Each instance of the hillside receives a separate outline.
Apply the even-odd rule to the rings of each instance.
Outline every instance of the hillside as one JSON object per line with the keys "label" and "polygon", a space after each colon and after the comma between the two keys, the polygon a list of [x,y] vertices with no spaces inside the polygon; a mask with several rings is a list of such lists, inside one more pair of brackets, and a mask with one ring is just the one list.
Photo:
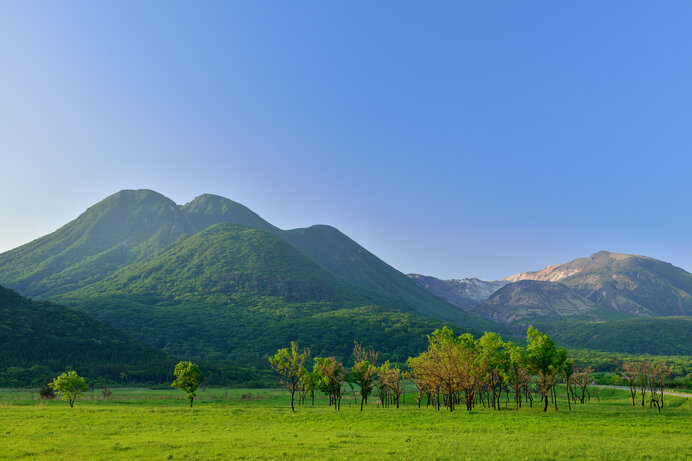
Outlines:
{"label": "hillside", "polygon": [[[314,350],[348,355],[354,339],[375,347],[388,357],[405,361],[406,354],[424,345],[425,335],[443,324],[419,315],[401,301],[352,286],[340,280],[278,237],[255,229],[222,223],[180,240],[146,259],[132,264],[96,283],[60,296],[61,300],[170,353],[209,360],[236,360],[262,362],[267,354],[295,339]],[[421,338],[413,339],[413,332],[420,334]]]}
{"label": "hillside", "polygon": [[0,254],[0,283],[15,289],[26,296],[47,298],[53,295],[70,291],[102,279],[109,274],[130,263],[137,261],[174,242],[182,235],[196,232],[194,228],[174,202],[160,194],[147,190],[125,190],[112,195],[88,209],[80,216],[54,232],[10,251]]}
{"label": "hillside", "polygon": [[[272,225],[244,206],[223,197],[206,194],[195,199],[181,208],[186,214],[193,225],[199,230],[211,225],[224,222],[250,227],[271,233],[292,245],[319,265],[340,279],[353,285],[396,298],[411,306],[421,314],[438,319],[455,322],[467,322],[471,320],[449,303],[419,286],[402,273],[387,264],[334,227],[321,225],[284,231]],[[484,326],[476,321],[478,327]]]}
{"label": "hillside", "polygon": [[502,280],[509,282],[524,280],[559,282],[572,288],[581,295],[604,308],[615,311],[647,316],[655,316],[692,315],[692,274],[668,263],[644,256],[620,254],[602,251],[594,254],[587,258],[580,258],[564,264],[550,266],[536,272],[520,273]]}
{"label": "hillside", "polygon": [[421,286],[435,295],[467,310],[471,310],[475,306],[485,301],[494,293],[508,283],[503,281],[487,281],[473,278],[442,280],[434,277],[417,274],[408,274],[408,277],[415,281]]}
{"label": "hillside", "polygon": [[500,323],[508,324],[520,322],[522,326],[535,319],[541,319],[567,317],[575,317],[596,319],[603,309],[565,285],[560,283],[526,280],[508,284],[494,293],[487,301],[477,306],[473,310],[484,317]]}
{"label": "hillside", "polygon": [[328,226],[314,226],[309,228],[284,231],[275,227],[244,206],[225,198],[205,193],[182,207],[160,194],[147,190],[125,190],[114,194],[88,209],[76,219],[55,232],[13,250],[0,254],[0,282],[28,296],[50,299],[100,281],[128,265],[142,261],[177,241],[182,235],[193,235],[215,224],[222,223],[236,224],[268,232],[289,243],[324,269],[344,282],[396,299],[423,315],[432,318],[479,329],[487,328],[491,325],[479,317],[471,315],[422,288],[403,274],[385,263],[336,229]]}
{"label": "hillside", "polygon": [[568,322],[555,328],[552,336],[564,346],[582,349],[589,349],[610,352],[618,352],[634,354],[646,354],[692,356],[692,317],[659,317],[655,318],[642,318],[605,322],[586,322],[580,323]]}
{"label": "hillside", "polygon": [[10,367],[29,368],[39,365],[53,372],[63,371],[68,366],[92,377],[107,377],[116,380],[122,371],[141,380],[158,380],[157,374],[163,376],[168,374],[170,361],[163,353],[134,339],[121,331],[96,320],[87,315],[56,304],[35,302],[22,296],[11,290],[0,287],[0,372]]}

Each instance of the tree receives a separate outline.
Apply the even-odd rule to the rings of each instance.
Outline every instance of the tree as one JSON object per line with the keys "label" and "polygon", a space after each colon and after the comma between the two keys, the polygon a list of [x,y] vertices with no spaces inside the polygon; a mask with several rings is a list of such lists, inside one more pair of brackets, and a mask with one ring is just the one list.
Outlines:
{"label": "tree", "polygon": [[374,373],[376,370],[375,364],[377,360],[378,353],[371,349],[365,350],[357,341],[354,346],[353,353],[355,357],[355,363],[347,379],[360,387],[361,403],[360,410],[363,411],[363,406],[367,401],[368,397],[372,391],[374,384]]}
{"label": "tree", "polygon": [[346,372],[342,364],[333,357],[322,358],[320,357],[315,357],[313,371],[317,377],[317,388],[328,395],[330,400],[330,405],[333,404],[336,411],[340,409],[340,404],[343,393],[343,387],[345,380]]}
{"label": "tree", "polygon": [[527,390],[530,384],[530,375],[526,368],[526,355],[524,349],[510,342],[508,345],[510,359],[509,366],[507,369],[507,377],[509,384],[514,391],[516,408],[519,409],[522,404],[522,390]]}
{"label": "tree", "polygon": [[310,354],[309,350],[305,349],[300,353],[298,345],[295,341],[291,343],[291,350],[285,348],[279,349],[275,355],[268,360],[274,370],[283,377],[281,383],[288,389],[291,394],[291,405],[292,411],[295,411],[294,402],[294,398],[296,391],[300,390],[301,384],[301,377],[307,376],[306,373],[305,364]]}
{"label": "tree", "polygon": [[69,371],[55,378],[53,382],[48,385],[58,393],[62,394],[62,400],[69,402],[70,407],[73,408],[75,400],[85,392],[88,391],[88,387],[85,382],[84,378],[79,376],[75,371]]}
{"label": "tree", "polygon": [[174,367],[174,374],[176,378],[170,386],[174,387],[182,391],[190,402],[190,407],[192,407],[195,396],[201,380],[201,373],[199,367],[195,364],[189,361],[181,361]]}
{"label": "tree", "polygon": [[547,334],[542,333],[531,325],[527,331],[526,359],[531,371],[538,375],[538,381],[541,393],[544,399],[544,411],[547,411],[548,401],[549,396],[552,396],[557,411],[557,401],[555,397],[554,387],[558,374],[561,370],[567,358],[566,352],[563,348],[557,349],[556,345]]}
{"label": "tree", "polygon": [[566,388],[566,392],[569,410],[571,411],[571,402],[570,398],[572,394],[571,393],[571,385],[572,377],[574,374],[574,361],[570,359],[567,359],[564,364],[563,371],[563,375],[565,380]]}
{"label": "tree", "polygon": [[[486,332],[478,341],[479,351],[479,357],[481,366],[485,372],[484,377],[485,383],[492,393],[492,408],[500,410],[500,397],[510,364],[510,357],[508,350],[511,346],[503,342],[501,336],[497,333],[490,333]],[[491,396],[489,392],[489,400]]]}
{"label": "tree", "polygon": [[399,401],[402,390],[401,382],[402,380],[402,373],[400,368],[395,366],[393,368],[388,360],[382,366],[377,369],[378,379],[377,385],[380,399],[383,407],[388,407],[390,403],[395,403],[397,408],[399,408]]}
{"label": "tree", "polygon": [[636,363],[631,362],[627,362],[622,365],[622,377],[627,383],[630,389],[631,396],[632,400],[632,405],[635,406],[635,401],[637,390],[637,386],[636,382],[638,374],[638,367]]}

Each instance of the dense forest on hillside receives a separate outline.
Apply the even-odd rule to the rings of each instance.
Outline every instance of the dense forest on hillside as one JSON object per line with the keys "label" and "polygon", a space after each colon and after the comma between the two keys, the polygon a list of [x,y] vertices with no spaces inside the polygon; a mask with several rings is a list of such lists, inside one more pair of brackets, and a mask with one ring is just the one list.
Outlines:
{"label": "dense forest on hillside", "polygon": [[622,320],[607,322],[569,322],[562,326],[557,328],[554,334],[559,340],[570,347],[603,351],[636,354],[669,355],[692,356],[692,317],[654,317]]}
{"label": "dense forest on hillside", "polygon": [[21,296],[11,290],[0,287],[0,385],[19,385],[42,380],[46,377],[70,367],[78,368],[81,373],[92,376],[107,377],[113,380],[122,380],[121,373],[127,375],[130,381],[160,381],[169,374],[170,359],[163,353],[152,346],[141,343],[123,332],[98,321],[87,315],[56,304],[35,302]]}

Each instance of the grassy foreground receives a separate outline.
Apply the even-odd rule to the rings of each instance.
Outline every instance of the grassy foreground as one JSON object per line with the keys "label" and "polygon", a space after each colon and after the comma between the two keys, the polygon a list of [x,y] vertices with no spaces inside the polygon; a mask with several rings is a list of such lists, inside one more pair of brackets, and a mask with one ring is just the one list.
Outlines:
{"label": "grassy foreground", "polygon": [[667,397],[662,415],[648,408],[632,407],[625,392],[614,390],[600,391],[600,402],[593,400],[587,405],[574,405],[570,414],[563,396],[559,412],[542,413],[538,408],[495,412],[482,407],[469,413],[462,409],[453,412],[415,407],[411,394],[407,396],[408,405],[403,408],[379,408],[371,403],[362,414],[354,404],[345,403],[340,412],[334,411],[322,400],[291,413],[288,398],[279,390],[238,390],[208,389],[202,392],[191,410],[176,391],[164,391],[115,389],[111,398],[103,398],[97,391],[78,401],[74,409],[59,401],[39,401],[36,393],[0,390],[0,457],[10,459],[271,459],[282,458],[361,459],[365,458],[434,459],[692,459],[692,399]]}

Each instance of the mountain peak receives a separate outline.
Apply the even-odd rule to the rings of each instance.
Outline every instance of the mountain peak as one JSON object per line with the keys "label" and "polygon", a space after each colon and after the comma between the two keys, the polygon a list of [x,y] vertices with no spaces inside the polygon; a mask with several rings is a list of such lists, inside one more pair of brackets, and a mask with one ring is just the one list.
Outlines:
{"label": "mountain peak", "polygon": [[528,280],[563,283],[575,289],[578,293],[603,307],[611,310],[639,315],[688,315],[692,310],[692,275],[668,263],[644,256],[600,251],[587,258],[579,258],[567,263],[549,266],[538,271],[515,274],[502,280],[509,282]]}
{"label": "mountain peak", "polygon": [[223,222],[250,227],[269,232],[276,232],[278,229],[266,221],[253,211],[241,204],[221,196],[206,193],[199,196],[179,208],[186,214],[186,215],[198,231],[215,224]]}

